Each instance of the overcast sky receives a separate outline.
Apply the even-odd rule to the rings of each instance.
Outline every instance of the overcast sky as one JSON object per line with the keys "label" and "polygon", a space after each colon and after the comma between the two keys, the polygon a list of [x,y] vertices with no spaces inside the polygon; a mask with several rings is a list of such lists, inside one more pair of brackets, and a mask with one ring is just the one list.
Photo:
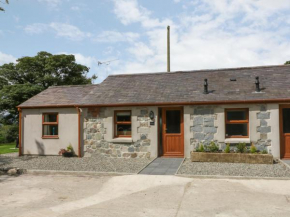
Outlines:
{"label": "overcast sky", "polygon": [[[91,67],[90,74],[96,73],[99,77],[96,83],[101,82],[109,74],[155,72],[166,71],[166,26],[171,25],[171,71],[202,69],[222,68],[280,64],[290,59],[290,0],[138,0],[10,0],[10,5],[0,5],[6,9],[5,13],[0,13],[0,64],[14,61],[19,57],[36,55],[40,51],[46,51],[56,54],[60,53],[75,54],[77,62]],[[119,59],[108,64],[98,65],[98,61],[105,61]]]}

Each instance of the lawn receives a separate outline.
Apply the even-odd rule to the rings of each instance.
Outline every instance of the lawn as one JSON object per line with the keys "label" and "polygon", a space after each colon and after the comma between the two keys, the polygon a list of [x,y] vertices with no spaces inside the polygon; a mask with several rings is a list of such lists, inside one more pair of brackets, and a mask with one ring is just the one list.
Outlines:
{"label": "lawn", "polygon": [[18,149],[12,149],[10,148],[15,148],[16,144],[14,143],[8,143],[4,144],[0,144],[0,154],[12,153],[13,152],[18,152]]}

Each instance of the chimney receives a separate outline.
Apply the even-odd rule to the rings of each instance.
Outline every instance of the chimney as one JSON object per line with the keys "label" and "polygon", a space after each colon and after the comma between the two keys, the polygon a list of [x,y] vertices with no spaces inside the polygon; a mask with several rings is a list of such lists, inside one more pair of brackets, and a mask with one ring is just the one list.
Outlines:
{"label": "chimney", "polygon": [[261,90],[260,91],[260,86],[259,77],[258,76],[254,79],[256,79],[255,82],[256,88],[256,92],[260,92]]}
{"label": "chimney", "polygon": [[204,79],[204,92],[202,93],[206,94],[210,93],[208,91],[208,80],[206,79]]}
{"label": "chimney", "polygon": [[170,26],[167,26],[167,72],[170,72]]}

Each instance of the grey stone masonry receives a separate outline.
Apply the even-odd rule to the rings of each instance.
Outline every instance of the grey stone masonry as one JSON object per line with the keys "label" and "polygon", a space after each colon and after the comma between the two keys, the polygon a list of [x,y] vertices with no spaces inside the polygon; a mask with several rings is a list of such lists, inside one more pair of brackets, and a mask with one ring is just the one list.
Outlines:
{"label": "grey stone masonry", "polygon": [[190,128],[190,130],[192,133],[191,145],[193,145],[195,150],[201,142],[206,145],[210,143],[210,142],[214,140],[214,134],[217,133],[217,128],[218,127],[214,126],[214,121],[216,116],[214,113],[214,107],[210,106],[195,106],[193,109],[193,115],[191,115],[192,125]]}
{"label": "grey stone masonry", "polygon": [[150,158],[150,148],[151,142],[148,138],[148,134],[150,130],[149,124],[148,110],[144,109],[140,110],[140,114],[138,117],[139,126],[137,131],[140,133],[140,138],[138,141],[130,143],[114,143],[104,140],[104,136],[107,132],[104,126],[104,122],[106,118],[105,113],[105,108],[89,108],[87,117],[85,119],[85,156],[91,156],[92,153],[99,153],[103,155],[108,157],[121,158]]}
{"label": "grey stone masonry", "polygon": [[260,133],[260,138],[255,144],[256,148],[261,151],[265,149],[269,146],[271,146],[271,141],[272,140],[268,139],[268,133],[270,133],[272,129],[271,130],[271,126],[268,126],[268,124],[267,120],[271,118],[270,112],[267,110],[267,106],[265,105],[260,105],[260,112],[257,113],[257,119],[261,120],[260,121],[260,126],[257,127],[256,132],[259,133]]}

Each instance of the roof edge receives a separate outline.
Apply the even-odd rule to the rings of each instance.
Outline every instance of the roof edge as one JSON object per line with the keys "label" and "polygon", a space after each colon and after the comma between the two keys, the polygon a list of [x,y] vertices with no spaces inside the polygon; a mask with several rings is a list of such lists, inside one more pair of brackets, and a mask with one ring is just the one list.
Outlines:
{"label": "roof edge", "polygon": [[226,101],[228,100],[218,101],[208,101],[178,102],[170,102],[150,103],[132,103],[112,104],[89,104],[63,105],[54,105],[34,106],[18,106],[16,107],[22,109],[43,108],[57,108],[78,107],[82,108],[89,107],[116,107],[137,106],[162,106],[183,105],[211,105],[232,104],[245,104],[266,103],[290,103],[290,99],[268,99],[266,100],[232,100]]}
{"label": "roof edge", "polygon": [[166,71],[162,72],[147,72],[137,73],[125,74],[121,74],[109,75],[108,77],[128,76],[143,75],[148,75],[163,74],[167,74],[182,73],[197,72],[205,72],[220,71],[224,71],[239,70],[256,69],[261,68],[265,68],[282,67],[290,67],[290,64],[286,64],[288,65],[282,64],[284,65],[273,65],[255,66],[242,67],[230,68],[226,68],[208,69],[188,70],[181,71],[183,70],[167,72]]}

